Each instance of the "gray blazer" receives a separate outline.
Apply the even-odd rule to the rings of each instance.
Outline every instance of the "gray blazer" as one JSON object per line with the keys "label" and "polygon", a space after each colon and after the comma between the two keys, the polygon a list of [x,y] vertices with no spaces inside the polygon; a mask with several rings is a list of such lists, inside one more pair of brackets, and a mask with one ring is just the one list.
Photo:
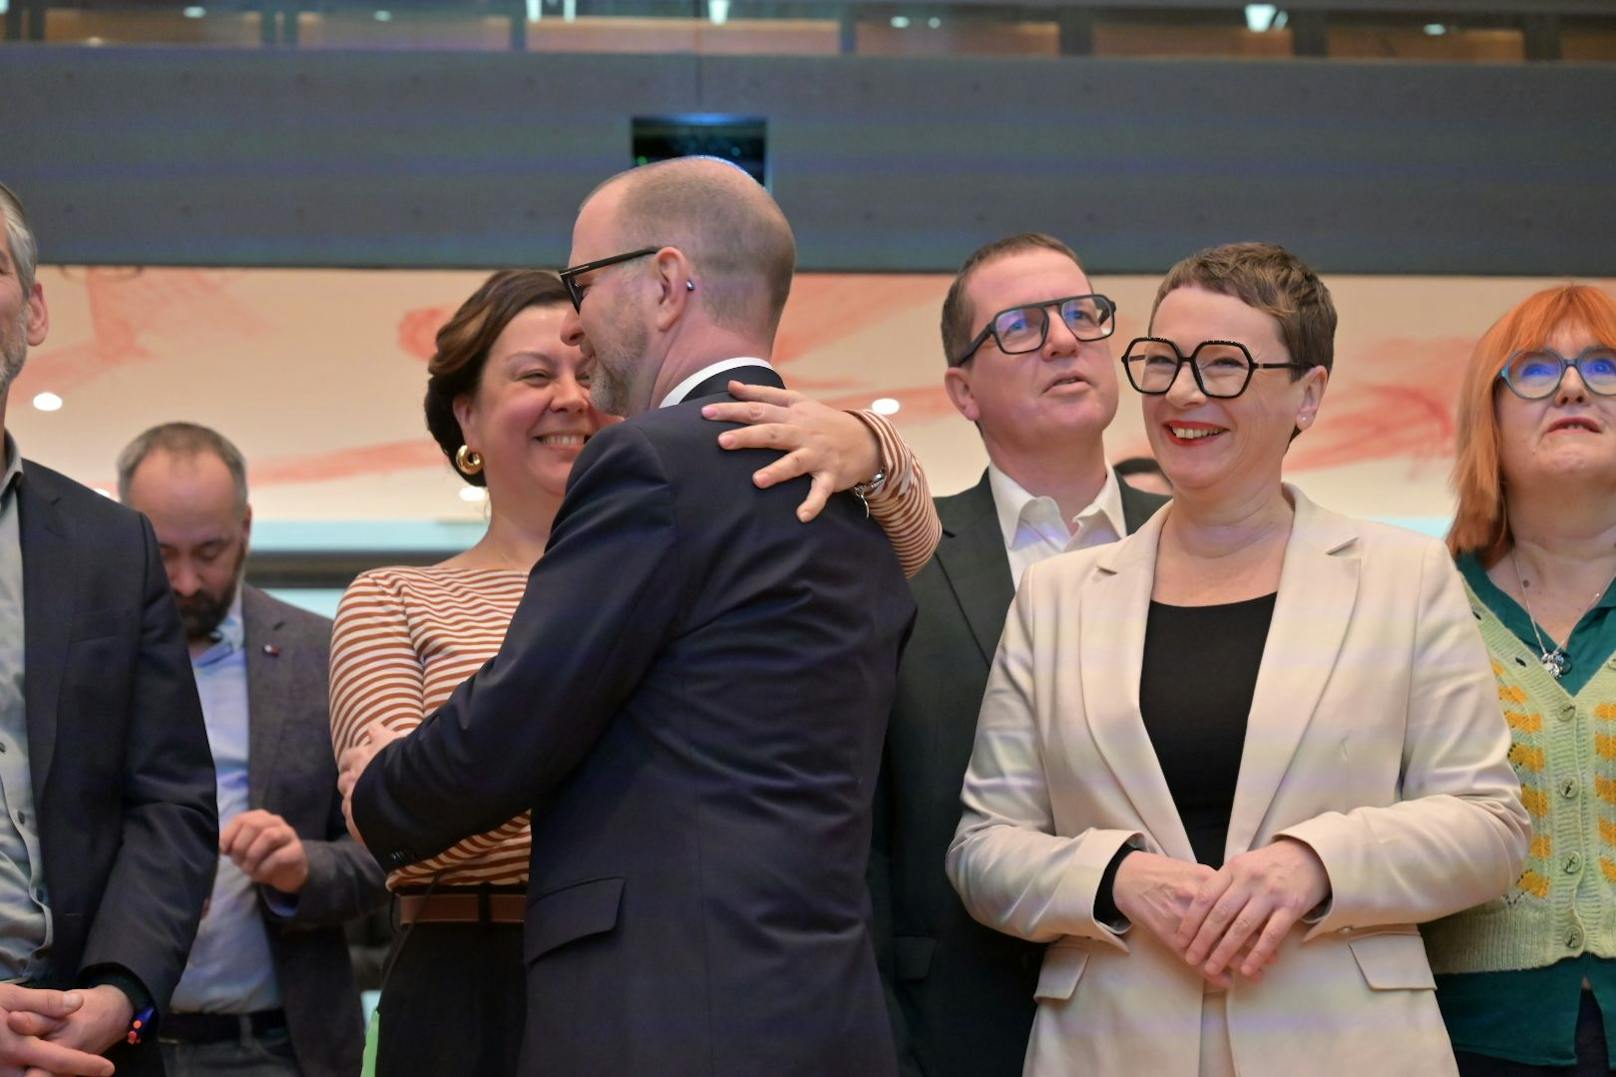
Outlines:
{"label": "gray blazer", "polygon": [[249,691],[249,806],[281,815],[303,839],[311,871],[292,918],[282,918],[261,900],[293,1048],[304,1077],[352,1077],[360,1073],[363,1048],[362,1015],[342,924],[385,904],[384,874],[372,856],[348,837],[336,788],[336,769],[331,748],[328,703],[330,621],[277,600],[254,587],[243,585],[242,601]]}

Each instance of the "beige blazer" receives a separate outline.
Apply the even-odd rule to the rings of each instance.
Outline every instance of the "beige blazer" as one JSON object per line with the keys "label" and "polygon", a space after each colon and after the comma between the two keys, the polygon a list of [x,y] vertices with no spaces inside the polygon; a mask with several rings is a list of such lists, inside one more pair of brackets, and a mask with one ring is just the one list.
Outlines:
{"label": "beige blazer", "polygon": [[[1529,833],[1489,662],[1452,560],[1435,539],[1326,512],[1287,485],[1296,512],[1250,714],[1226,848],[1229,857],[1287,835],[1310,844],[1327,869],[1333,895],[1320,919],[1294,929],[1261,982],[1236,981],[1226,1001],[1232,1055],[1242,1077],[1312,1073],[1431,1075],[1456,1071],[1417,925],[1503,894],[1523,867]],[[1046,560],[1026,573],[999,645],[963,790],[964,813],[946,861],[950,877],[973,917],[1011,935],[1048,943],[1024,1072],[1030,1076],[1196,1074],[1204,981],[1142,928],[1116,932],[1093,918],[1096,890],[1105,867],[1124,843],[1189,861],[1193,853],[1138,712],[1142,654],[1158,541],[1169,506],[1127,540]]]}

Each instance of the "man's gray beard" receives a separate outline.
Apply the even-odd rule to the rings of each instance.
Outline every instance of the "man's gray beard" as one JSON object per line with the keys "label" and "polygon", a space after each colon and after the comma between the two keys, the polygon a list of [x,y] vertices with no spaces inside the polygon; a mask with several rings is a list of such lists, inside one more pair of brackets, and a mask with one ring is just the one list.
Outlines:
{"label": "man's gray beard", "polygon": [[645,361],[648,334],[643,327],[626,324],[614,326],[616,340],[607,342],[604,349],[597,347],[591,389],[591,400],[598,409],[612,415],[628,418],[632,405],[632,377],[638,365]]}
{"label": "man's gray beard", "polygon": [[628,382],[620,379],[603,364],[597,361],[593,379],[590,389],[592,403],[597,409],[608,414],[621,417],[626,415],[629,392]]}
{"label": "man's gray beard", "polygon": [[5,396],[23,368],[27,355],[27,314],[26,306],[15,327],[16,335],[14,340],[0,332],[0,399]]}

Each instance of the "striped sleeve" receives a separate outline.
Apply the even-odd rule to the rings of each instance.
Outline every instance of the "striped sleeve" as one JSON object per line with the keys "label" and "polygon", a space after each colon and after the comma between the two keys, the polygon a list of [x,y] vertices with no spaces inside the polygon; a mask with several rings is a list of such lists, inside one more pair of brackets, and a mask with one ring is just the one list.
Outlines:
{"label": "striped sleeve", "polygon": [[423,665],[411,641],[407,615],[400,595],[375,575],[366,572],[354,580],[341,599],[334,623],[331,649],[330,710],[333,744],[337,756],[361,743],[366,733],[376,725],[404,734],[419,725],[425,716]]}
{"label": "striped sleeve", "polygon": [[930,495],[929,486],[919,461],[888,420],[870,411],[851,412],[867,425],[878,442],[882,469],[888,477],[882,487],[867,499],[871,516],[884,530],[893,546],[906,577],[913,577],[933,555],[941,538],[942,527]]}
{"label": "striped sleeve", "polygon": [[[429,709],[426,671],[411,634],[408,604],[397,580],[376,572],[361,574],[344,594],[334,623],[331,656],[331,714],[333,747],[338,755],[359,743],[368,730],[378,725],[405,734],[422,723]],[[450,885],[526,885],[531,840],[526,813],[488,833],[470,837],[433,858],[391,873],[387,883],[392,890],[435,883]],[[430,620],[444,611],[421,610]]]}

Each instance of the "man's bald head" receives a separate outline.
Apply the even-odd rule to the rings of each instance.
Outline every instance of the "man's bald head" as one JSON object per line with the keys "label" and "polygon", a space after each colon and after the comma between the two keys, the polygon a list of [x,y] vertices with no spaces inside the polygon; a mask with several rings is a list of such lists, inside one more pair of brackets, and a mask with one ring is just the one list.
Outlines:
{"label": "man's bald head", "polygon": [[677,247],[691,261],[699,277],[698,294],[714,323],[726,328],[759,332],[772,339],[788,295],[795,268],[796,248],[790,225],[773,197],[743,170],[714,157],[685,157],[643,166],[615,175],[593,191],[586,202],[609,192],[615,203],[613,218],[623,250],[645,247]]}

